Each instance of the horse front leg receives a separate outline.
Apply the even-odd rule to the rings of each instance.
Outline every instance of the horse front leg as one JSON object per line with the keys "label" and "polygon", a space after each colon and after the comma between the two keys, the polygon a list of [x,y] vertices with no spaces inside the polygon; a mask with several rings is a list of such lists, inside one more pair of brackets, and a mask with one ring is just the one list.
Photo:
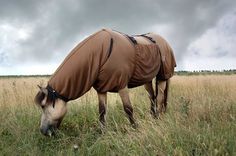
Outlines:
{"label": "horse front leg", "polygon": [[107,100],[107,93],[99,93],[97,92],[99,104],[99,120],[100,122],[102,127],[104,127],[106,122],[105,116],[106,114]]}
{"label": "horse front leg", "polygon": [[125,111],[132,126],[135,128],[137,127],[137,125],[133,116],[133,108],[130,101],[128,88],[127,87],[125,88],[118,91],[118,92],[121,98],[123,105],[124,111]]}

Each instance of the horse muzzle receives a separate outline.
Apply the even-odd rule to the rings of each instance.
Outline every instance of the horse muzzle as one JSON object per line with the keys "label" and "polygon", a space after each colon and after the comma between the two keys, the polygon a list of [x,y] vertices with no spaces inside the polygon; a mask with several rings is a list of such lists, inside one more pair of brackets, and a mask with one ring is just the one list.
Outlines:
{"label": "horse muzzle", "polygon": [[46,127],[42,127],[41,126],[40,131],[43,135],[51,137],[51,136],[55,135],[55,128],[52,127],[54,126],[44,126]]}

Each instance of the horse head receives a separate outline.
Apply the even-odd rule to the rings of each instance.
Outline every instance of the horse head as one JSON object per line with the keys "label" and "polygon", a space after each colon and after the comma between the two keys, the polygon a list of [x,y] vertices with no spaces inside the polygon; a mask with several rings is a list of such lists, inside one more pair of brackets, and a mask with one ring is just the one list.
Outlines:
{"label": "horse head", "polygon": [[53,95],[48,88],[43,88],[45,87],[38,86],[40,90],[38,92],[36,95],[34,100],[36,104],[42,108],[42,112],[40,128],[41,133],[47,136],[51,136],[60,125],[61,122],[67,111],[66,104],[66,102],[59,98]]}

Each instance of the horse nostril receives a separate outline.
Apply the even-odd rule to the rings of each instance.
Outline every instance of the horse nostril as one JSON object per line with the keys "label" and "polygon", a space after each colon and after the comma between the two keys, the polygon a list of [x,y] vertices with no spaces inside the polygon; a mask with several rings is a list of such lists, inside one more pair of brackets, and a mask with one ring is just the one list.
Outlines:
{"label": "horse nostril", "polygon": [[40,132],[44,135],[47,135],[47,128],[40,128]]}

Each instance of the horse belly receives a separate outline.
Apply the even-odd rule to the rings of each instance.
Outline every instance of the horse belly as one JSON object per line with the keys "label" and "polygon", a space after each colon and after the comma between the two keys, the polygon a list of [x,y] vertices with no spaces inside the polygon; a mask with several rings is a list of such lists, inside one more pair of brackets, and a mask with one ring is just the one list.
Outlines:
{"label": "horse belly", "polygon": [[132,75],[134,69],[135,55],[135,51],[133,45],[122,35],[119,34],[115,36],[112,36],[114,40],[113,48],[110,56],[107,60],[105,64],[101,67],[100,71],[99,71],[97,79],[93,86],[98,92],[117,92],[121,89],[125,88],[127,85]]}
{"label": "horse belly", "polygon": [[129,80],[128,87],[131,88],[143,85],[144,84],[151,81],[158,73],[160,68],[161,63],[160,62],[160,57],[159,48],[154,44],[150,44],[148,45],[136,45],[135,49],[136,53],[135,58],[135,65],[133,73],[131,79]]}

